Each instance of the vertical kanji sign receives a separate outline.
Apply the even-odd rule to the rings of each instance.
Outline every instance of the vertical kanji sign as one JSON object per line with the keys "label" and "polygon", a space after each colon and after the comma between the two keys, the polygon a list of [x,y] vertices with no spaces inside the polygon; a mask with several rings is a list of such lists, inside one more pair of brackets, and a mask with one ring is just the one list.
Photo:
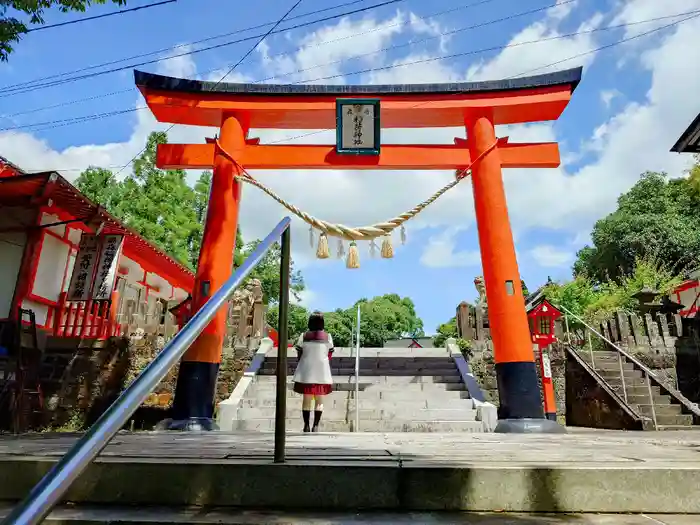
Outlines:
{"label": "vertical kanji sign", "polygon": [[99,254],[100,240],[96,235],[89,235],[83,234],[80,241],[79,249],[74,266],[67,294],[67,301],[83,301],[89,299],[92,286],[95,267],[97,263]]}
{"label": "vertical kanji sign", "polygon": [[109,300],[111,297],[117,274],[119,255],[121,251],[124,239],[123,235],[105,235],[102,239],[99,261],[92,291],[92,299],[96,301],[102,301]]}

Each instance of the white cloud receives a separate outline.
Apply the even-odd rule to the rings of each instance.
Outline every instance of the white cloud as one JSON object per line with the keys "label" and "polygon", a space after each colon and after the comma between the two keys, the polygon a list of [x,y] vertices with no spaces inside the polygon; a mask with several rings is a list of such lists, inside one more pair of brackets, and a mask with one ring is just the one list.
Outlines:
{"label": "white cloud", "polygon": [[[654,47],[641,53],[639,63],[651,76],[651,86],[644,100],[628,103],[608,120],[600,123],[583,146],[568,156],[574,160],[583,150],[592,154],[594,160],[573,174],[564,169],[506,170],[504,176],[511,219],[516,234],[532,227],[556,227],[583,238],[595,219],[613,209],[618,195],[633,184],[640,173],[648,169],[680,174],[690,159],[668,153],[668,149],[700,109],[700,69],[687,66],[700,63],[700,49],[696,44],[700,21],[694,19],[665,34]],[[453,173],[436,171],[377,172],[328,170],[314,171],[258,172],[252,174],[296,206],[324,220],[358,226],[386,220],[416,205],[452,179]],[[592,51],[598,44],[595,33],[535,44],[510,47],[490,60],[459,69],[442,60],[370,73],[361,80],[368,83],[423,82],[508,77],[553,61]],[[345,20],[302,37],[300,51],[262,63],[272,75],[336,61],[389,45],[398,34],[418,31],[434,35],[439,26],[398,23],[412,17],[399,13],[382,21],[373,19]],[[59,169],[95,165],[110,166],[124,164],[141,150],[150,131],[169,127],[156,121],[147,110],[134,115],[134,130],[128,141],[120,143],[75,145],[58,152],[29,133],[0,132],[0,151],[16,164],[29,168]],[[466,229],[474,223],[473,199],[470,181],[464,181],[407,224],[409,231],[426,227],[447,228],[457,224]],[[263,237],[287,212],[254,187],[245,187],[240,221],[245,239]],[[456,251],[453,245],[455,232],[448,230],[430,239],[421,262],[433,266],[479,264],[478,253]],[[454,136],[464,136],[464,129],[386,130],[383,136],[387,143],[451,143]],[[558,27],[574,4],[565,4],[510,38],[511,44],[560,34]],[[500,128],[499,135],[509,135],[512,142],[559,141],[550,122]],[[308,228],[299,220],[293,221],[294,257],[301,264],[313,264],[313,252],[308,246]],[[169,135],[171,142],[200,143],[216,133],[215,129],[175,126]],[[196,66],[189,57],[163,63],[159,71],[174,76],[197,77]],[[313,130],[251,131],[265,142],[307,133]],[[373,56],[371,67],[416,60],[428,55],[418,53],[387,61],[387,56]],[[314,69],[311,76],[297,73],[296,80],[339,73],[339,63]],[[327,131],[295,142],[333,143],[333,131]],[[559,67],[589,64],[595,57],[595,52]],[[632,0],[622,6],[618,17],[631,17],[627,7],[643,0]],[[217,80],[229,69],[225,66],[218,71],[199,75]],[[598,14],[582,24],[583,28],[599,26],[601,18]],[[251,80],[237,71],[225,80],[230,81]],[[364,36],[350,40],[344,37],[367,30]],[[260,56],[271,56],[270,50],[262,45]],[[324,41],[342,38],[337,44],[319,45]],[[79,173],[65,172],[72,180]]]}
{"label": "white cloud", "polygon": [[481,262],[480,254],[478,250],[471,251],[467,250],[456,251],[456,237],[462,229],[460,228],[447,228],[441,233],[430,238],[421,256],[420,263],[425,266],[435,268],[462,267],[469,267],[480,266]]}
{"label": "white cloud", "polygon": [[298,299],[292,294],[290,294],[290,302],[304,307],[308,309],[315,308],[318,303],[319,299],[319,295],[311,289],[306,289],[298,294],[299,298]]}
{"label": "white cloud", "polygon": [[615,89],[610,89],[608,90],[602,90],[600,93],[600,97],[602,102],[606,109],[609,109],[611,105],[613,100],[623,95],[619,90]]}
{"label": "white cloud", "polygon": [[[620,9],[616,16],[611,20],[611,25],[624,24],[628,24],[645,20],[655,19],[692,11],[700,8],[700,0],[665,1],[661,0],[624,0],[619,2]],[[631,37],[668,24],[676,19],[663,19],[657,21],[641,24],[628,25],[625,29],[625,37]]]}
{"label": "white cloud", "polygon": [[569,251],[561,249],[551,245],[538,245],[529,251],[530,256],[536,261],[539,266],[544,267],[559,267],[568,266],[571,262],[573,258],[573,254]]}

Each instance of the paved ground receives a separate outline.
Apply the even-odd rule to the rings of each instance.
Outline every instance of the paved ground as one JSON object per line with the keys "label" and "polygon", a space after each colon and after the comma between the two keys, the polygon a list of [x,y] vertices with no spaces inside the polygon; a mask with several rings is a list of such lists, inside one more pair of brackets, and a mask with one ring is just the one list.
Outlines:
{"label": "paved ground", "polygon": [[[426,523],[496,523],[524,525],[539,523],[628,524],[651,523],[685,524],[700,523],[700,432],[597,432],[573,430],[566,435],[533,435],[406,433],[396,434],[314,434],[288,433],[286,466],[272,465],[274,438],[272,433],[120,433],[71,489],[69,501],[121,505],[194,505],[276,509],[391,509],[538,512],[627,512],[648,514],[635,516],[590,516],[551,521],[539,517],[506,515],[455,518],[428,514],[412,521]],[[62,434],[38,434],[19,438],[0,437],[0,500],[13,501],[24,496],[56,457],[63,454],[78,437]],[[397,517],[350,519],[348,513],[337,518],[272,519],[259,523],[406,523]],[[697,513],[693,518],[660,518],[652,515],[663,513]],[[222,523],[257,523],[236,518]]]}
{"label": "paved ground", "polygon": [[[47,521],[47,525],[100,525],[109,523],[115,525],[147,524],[152,525],[188,524],[201,525],[217,524],[222,525],[410,525],[416,524],[431,525],[658,525],[694,525],[698,523],[698,515],[671,515],[577,514],[556,515],[546,514],[488,513],[359,513],[279,512],[211,510],[192,509],[176,510],[165,508],[143,509],[118,509],[102,508],[70,509],[65,508],[54,511]],[[0,518],[7,512],[7,508],[0,508]]]}
{"label": "paved ground", "polygon": [[[308,460],[330,462],[336,461],[427,462],[452,466],[466,465],[525,466],[636,466],[671,468],[700,468],[700,431],[654,432],[581,431],[573,429],[565,435],[525,435],[438,433],[327,433],[311,434],[291,433],[287,434],[287,458],[290,463]],[[119,433],[102,453],[102,457],[141,458],[167,458],[268,461],[272,459],[275,436],[271,433],[211,433],[201,434],[153,433]],[[36,434],[18,438],[0,436],[0,458],[23,456],[61,456],[78,437],[71,434]]]}

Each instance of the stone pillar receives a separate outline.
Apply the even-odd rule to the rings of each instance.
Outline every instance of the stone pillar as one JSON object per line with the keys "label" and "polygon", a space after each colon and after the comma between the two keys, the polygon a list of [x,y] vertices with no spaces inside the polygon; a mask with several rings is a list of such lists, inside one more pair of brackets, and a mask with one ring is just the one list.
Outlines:
{"label": "stone pillar", "polygon": [[[228,154],[217,148],[215,155],[211,188],[193,295],[193,312],[197,311],[225,282],[231,275],[241,195],[241,184],[233,178],[241,172],[228,155],[237,157],[245,146],[247,127],[234,116],[226,116],[221,125],[219,141]],[[213,414],[216,383],[227,327],[227,308],[221,308],[183,357],[179,370],[173,407],[173,420],[169,425],[170,429],[207,430],[214,429]]]}

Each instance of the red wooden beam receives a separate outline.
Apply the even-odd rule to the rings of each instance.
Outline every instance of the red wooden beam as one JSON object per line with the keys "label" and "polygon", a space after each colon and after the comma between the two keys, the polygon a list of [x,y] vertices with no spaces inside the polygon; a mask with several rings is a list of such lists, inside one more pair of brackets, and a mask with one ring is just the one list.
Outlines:
{"label": "red wooden beam", "polygon": [[[380,155],[338,155],[334,145],[247,145],[237,161],[247,169],[328,169],[451,170],[468,168],[471,160],[465,139],[457,139],[455,145],[382,145]],[[557,143],[512,144],[501,138],[498,147],[503,168],[552,168],[561,165]],[[164,144],[158,146],[157,166],[164,169],[209,169],[213,167],[215,144]]]}

